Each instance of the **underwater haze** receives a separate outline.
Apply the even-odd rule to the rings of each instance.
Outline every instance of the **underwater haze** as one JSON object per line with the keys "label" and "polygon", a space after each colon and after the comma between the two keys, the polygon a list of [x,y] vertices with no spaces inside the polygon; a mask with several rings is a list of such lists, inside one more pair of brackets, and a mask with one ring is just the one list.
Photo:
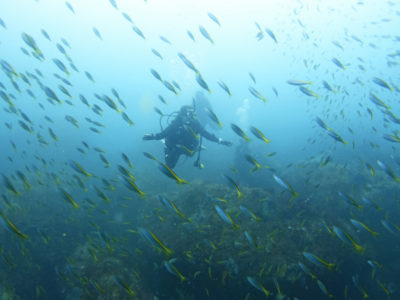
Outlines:
{"label": "underwater haze", "polygon": [[140,300],[271,299],[311,300],[318,299],[400,299],[400,155],[398,150],[400,141],[400,1],[238,0],[234,1],[164,0],[1,0],[0,5],[0,213],[0,300],[38,299],[136,299]]}

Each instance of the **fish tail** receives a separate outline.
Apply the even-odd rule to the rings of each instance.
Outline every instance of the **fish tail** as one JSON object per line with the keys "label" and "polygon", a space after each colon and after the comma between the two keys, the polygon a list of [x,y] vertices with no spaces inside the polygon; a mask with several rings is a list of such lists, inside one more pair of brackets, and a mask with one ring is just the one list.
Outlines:
{"label": "fish tail", "polygon": [[189,182],[184,179],[178,179],[178,181],[177,181],[179,185],[184,184],[188,184]]}
{"label": "fish tail", "polygon": [[334,264],[328,264],[327,266],[329,270],[329,271],[333,271],[333,269],[337,266]]}
{"label": "fish tail", "polygon": [[379,233],[377,232],[371,231],[371,234],[375,237],[379,236]]}
{"label": "fish tail", "polygon": [[259,169],[256,165],[255,167],[254,167],[251,169],[250,169],[249,173],[253,173],[255,171]]}
{"label": "fish tail", "polygon": [[294,199],[298,197],[299,195],[299,193],[298,193],[294,191],[293,191],[292,195],[292,199]]}
{"label": "fish tail", "polygon": [[365,247],[361,246],[355,244],[355,245],[357,252],[360,252],[358,253],[363,254],[365,251]]}

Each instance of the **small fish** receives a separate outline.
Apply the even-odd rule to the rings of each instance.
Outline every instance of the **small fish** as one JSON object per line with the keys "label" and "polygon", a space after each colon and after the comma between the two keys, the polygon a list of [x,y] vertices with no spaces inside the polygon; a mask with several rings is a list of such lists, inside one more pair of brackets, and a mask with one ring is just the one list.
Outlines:
{"label": "small fish", "polygon": [[146,157],[155,161],[158,161],[158,159],[156,158],[151,154],[147,152],[143,152],[144,156],[146,156]]}
{"label": "small fish", "polygon": [[266,33],[273,39],[276,44],[278,43],[278,42],[273,32],[269,28],[265,28]]}
{"label": "small fish", "polygon": [[201,25],[200,24],[199,29],[200,33],[208,40],[213,44],[214,42],[210,35],[205,28]]}
{"label": "small fish", "polygon": [[118,9],[117,4],[115,0],[109,0],[109,3],[116,9]]}
{"label": "small fish", "polygon": [[99,154],[100,159],[104,162],[106,168],[110,167],[111,165],[109,162],[103,154]]}
{"label": "small fish", "polygon": [[186,180],[179,178],[175,172],[169,167],[165,164],[159,161],[158,160],[159,166],[159,168],[164,174],[172,179],[174,179],[179,185],[182,184],[187,184],[188,182]]}
{"label": "small fish", "polygon": [[66,56],[67,56],[66,50],[64,48],[61,44],[57,43],[56,46],[59,51]]}
{"label": "small fish", "polygon": [[388,289],[385,285],[378,280],[377,281],[378,285],[381,287],[387,296],[388,298],[391,295],[392,291],[392,289]]}
{"label": "small fish", "polygon": [[24,122],[20,120],[19,119],[18,123],[20,126],[22,128],[28,132],[32,134],[33,132],[33,131],[32,127],[31,127]]}
{"label": "small fish", "polygon": [[29,237],[29,236],[21,232],[4,214],[3,211],[0,210],[0,216],[7,224],[13,231],[15,233],[21,238],[24,239],[28,239]]}
{"label": "small fish", "polygon": [[315,120],[318,125],[322,128],[326,130],[331,130],[321,118],[317,117],[316,118]]}
{"label": "small fish", "polygon": [[217,82],[220,87],[231,97],[232,96],[229,88],[222,80],[220,80]]}
{"label": "small fish", "polygon": [[106,102],[107,106],[108,106],[112,109],[118,112],[119,113],[121,113],[121,111],[116,104],[109,96],[105,95],[104,95],[102,99],[105,104]]}
{"label": "small fish", "polygon": [[258,217],[252,212],[244,206],[241,205],[240,208],[240,210],[251,218],[255,220],[255,221],[259,221],[262,219]]}
{"label": "small fish", "polygon": [[396,175],[390,166],[379,160],[377,160],[377,164],[384,170],[384,172],[397,182],[400,182],[400,178]]}
{"label": "small fish", "polygon": [[160,40],[161,40],[166,43],[170,45],[171,45],[171,43],[166,37],[162,36],[160,36]]}
{"label": "small fish", "polygon": [[131,18],[126,12],[122,12],[121,14],[126,20],[132,24],[133,24],[133,22]]}
{"label": "small fish", "polygon": [[365,251],[365,248],[357,244],[351,236],[347,233],[343,231],[339,228],[335,226],[332,226],[332,228],[335,233],[337,237],[345,243],[351,246],[355,246],[354,247],[357,251],[361,253]]}
{"label": "small fish", "polygon": [[65,66],[59,59],[55,58],[54,57],[53,61],[59,69],[67,75],[69,75],[70,74],[66,67]]}
{"label": "small fish", "polygon": [[345,66],[336,58],[332,58],[332,59],[331,61],[337,66],[344,70],[346,70]]}
{"label": "small fish", "polygon": [[212,121],[220,127],[222,127],[223,126],[221,122],[220,122],[218,118],[215,114],[211,109],[211,108],[206,107],[205,109],[208,116]]}
{"label": "small fish", "polygon": [[84,73],[87,78],[94,83],[95,83],[95,81],[92,75],[87,71],[84,72]]}
{"label": "small fish", "polygon": [[122,117],[129,125],[130,126],[134,126],[135,124],[129,117],[125,112],[122,112],[121,117],[122,115]]}
{"label": "small fish", "polygon": [[26,177],[21,171],[17,170],[16,172],[18,177],[22,180],[24,184],[26,189],[30,189],[32,187],[30,183],[28,181]]}
{"label": "small fish", "polygon": [[4,60],[1,60],[1,65],[3,69],[7,74],[8,75],[13,75],[17,77],[19,77],[19,75],[9,63]]}
{"label": "small fish", "polygon": [[249,276],[247,276],[247,280],[253,287],[262,292],[266,295],[267,299],[269,297],[271,293],[264,288],[262,284],[257,281],[253,278]]}
{"label": "small fish", "polygon": [[357,276],[352,276],[352,279],[353,283],[358,290],[362,293],[364,299],[368,298],[369,297],[364,287],[360,284],[359,279],[359,275],[355,275]]}
{"label": "small fish", "polygon": [[195,42],[195,39],[191,31],[187,30],[187,31],[188,36],[193,40],[191,41]]}
{"label": "small fish", "polygon": [[168,104],[164,98],[165,97],[163,97],[160,95],[158,95],[159,100],[163,103],[163,104],[168,105]]}
{"label": "small fish", "polygon": [[256,138],[257,138],[263,141],[267,144],[271,143],[269,142],[271,141],[264,136],[264,135],[260,130],[253,126],[250,126],[250,130]]}
{"label": "small fish", "polygon": [[252,156],[248,154],[246,154],[245,157],[245,159],[251,164],[255,166],[250,170],[250,174],[251,173],[255,171],[260,170],[262,168],[268,168],[265,166],[261,166],[261,164],[257,162],[257,160]]}
{"label": "small fish", "polygon": [[382,209],[382,208],[378,206],[375,202],[369,199],[364,196],[361,198],[364,203],[368,206],[372,206],[379,211]]}
{"label": "small fish", "polygon": [[385,220],[381,220],[381,224],[385,227],[386,230],[395,235],[398,236],[400,235],[400,227],[397,225]]}
{"label": "small fish", "polygon": [[238,185],[230,176],[226,175],[224,175],[229,184],[235,189],[239,198],[243,196],[242,192],[240,190]]}
{"label": "small fish", "polygon": [[43,57],[42,53],[38,47],[34,39],[29,35],[24,32],[21,34],[22,38],[27,45],[34,50],[34,52],[37,56],[42,58]]}
{"label": "small fish", "polygon": [[390,87],[388,83],[381,79],[377,77],[374,77],[372,80],[374,83],[389,90],[390,91],[394,90]]}
{"label": "small fish", "polygon": [[59,86],[58,84],[58,87],[62,93],[66,95],[70,98],[72,98],[72,96],[66,88],[60,84]]}
{"label": "small fish", "polygon": [[387,110],[391,109],[390,108],[390,107],[375,95],[371,92],[370,93],[369,98],[372,102],[378,106],[385,108]]}
{"label": "small fish", "polygon": [[383,134],[383,138],[391,142],[400,143],[400,137],[396,136],[397,135]]}
{"label": "small fish", "polygon": [[246,231],[244,233],[246,238],[249,242],[252,245],[256,248],[258,249],[260,247],[257,243],[255,239]]}
{"label": "small fish", "polygon": [[73,169],[77,172],[89,178],[90,177],[92,177],[92,174],[91,174],[86,171],[85,170],[81,165],[74,161],[70,161],[70,165],[72,168]]}
{"label": "small fish", "polygon": [[335,266],[335,264],[331,263],[329,263],[320,258],[313,254],[308,252],[303,252],[303,256],[309,261],[315,265],[321,267],[325,267],[332,271]]}
{"label": "small fish", "polygon": [[294,199],[295,198],[299,195],[296,191],[295,193],[294,189],[288,184],[288,182],[283,179],[279,177],[275,174],[273,174],[273,177],[275,181],[285,189],[291,192],[291,193]]}
{"label": "small fish", "polygon": [[162,247],[161,248],[167,256],[170,256],[173,252],[173,251],[169,249],[151,232],[145,229],[141,228],[139,228],[138,231],[141,236],[147,240],[153,245],[158,248],[158,247]]}
{"label": "small fish", "polygon": [[124,181],[126,187],[132,191],[136,192],[141,198],[145,197],[146,195],[135,183],[132,179],[127,177],[123,177]]}
{"label": "small fish", "polygon": [[238,136],[242,138],[247,142],[251,141],[250,140],[250,139],[244,132],[240,127],[233,123],[231,123],[231,128]]}
{"label": "small fish", "polygon": [[337,92],[333,90],[333,89],[328,82],[324,81],[323,80],[323,84],[324,88],[331,92],[335,93]]}
{"label": "small fish", "polygon": [[135,293],[130,286],[119,277],[118,276],[114,276],[114,278],[115,282],[125,289],[126,292],[132,297],[136,296],[135,295]]}
{"label": "small fish", "polygon": [[197,73],[196,76],[196,80],[199,85],[204,89],[210,93],[212,92],[209,88],[207,84],[204,80],[200,73]]}
{"label": "small fish", "polygon": [[181,91],[181,89],[178,83],[174,80],[173,79],[172,83],[174,86],[176,88]]}
{"label": "small fish", "polygon": [[376,270],[381,269],[382,269],[383,265],[379,263],[376,261],[369,260],[367,261],[368,265],[370,265],[372,269],[372,273],[371,276],[373,279]]}
{"label": "small fish", "polygon": [[301,268],[304,273],[310,276],[313,280],[317,279],[317,277],[313,274],[311,272],[303,263],[299,262],[298,263],[299,267]]}
{"label": "small fish", "polygon": [[161,77],[157,71],[153,69],[150,69],[151,74],[158,80],[160,80],[162,83],[162,79]]}
{"label": "small fish", "polygon": [[80,127],[78,121],[73,117],[69,115],[66,115],[65,117],[66,121],[67,121],[73,125],[78,128]]}
{"label": "small fish", "polygon": [[337,133],[332,130],[331,129],[328,133],[328,135],[337,141],[338,141],[344,144],[345,146],[347,143],[347,141],[344,141],[342,137],[337,134]]}
{"label": "small fish", "polygon": [[239,227],[225,211],[217,205],[215,205],[215,208],[218,214],[221,218],[222,219],[227,223],[232,225],[234,229],[238,229]]}
{"label": "small fish", "polygon": [[90,109],[90,104],[89,104],[87,99],[86,98],[86,97],[81,94],[80,93],[79,97],[82,103],[89,107]]}
{"label": "small fish", "polygon": [[165,80],[163,81],[162,82],[165,87],[176,95],[179,93],[177,92],[172,84]]}
{"label": "small fish", "polygon": [[214,15],[210,12],[207,13],[207,14],[211,20],[217,24],[219,26],[221,26],[219,21],[215,15]]}
{"label": "small fish", "polygon": [[128,177],[134,181],[136,180],[134,176],[131,174],[129,170],[124,167],[120,165],[118,165],[118,169],[122,175],[123,175],[127,177]]}
{"label": "small fish", "polygon": [[62,192],[64,199],[65,200],[69,203],[73,205],[74,208],[79,208],[79,204],[78,204],[75,202],[70,194],[62,188],[60,188],[61,193]]}
{"label": "small fish", "polygon": [[5,23],[1,17],[0,20],[0,25],[5,29],[7,29],[7,27]]}
{"label": "small fish", "polygon": [[96,186],[94,186],[95,189],[98,196],[103,199],[106,203],[110,203],[111,201],[111,199],[105,195],[101,189]]}
{"label": "small fish", "polygon": [[153,54],[160,58],[162,61],[163,59],[163,58],[159,52],[153,48],[151,50]]}
{"label": "small fish", "polygon": [[256,80],[254,76],[250,71],[249,74],[249,75],[252,80],[254,83],[255,85],[256,81]]}
{"label": "small fish", "polygon": [[365,230],[367,231],[375,237],[376,237],[380,234],[372,230],[367,226],[363,223],[354,219],[350,219],[351,223],[356,227],[361,230]]}
{"label": "small fish", "polygon": [[302,93],[308,96],[313,97],[317,99],[319,98],[319,96],[311,90],[303,86],[300,86],[299,89]]}
{"label": "small fish", "polygon": [[121,155],[123,159],[127,164],[129,167],[130,168],[132,169],[133,167],[128,157],[125,153],[122,153]]}
{"label": "small fish", "polygon": [[334,296],[328,292],[326,286],[319,280],[317,280],[317,283],[321,291],[329,298],[333,298]]}
{"label": "small fish", "polygon": [[96,36],[97,37],[101,40],[103,40],[103,39],[99,31],[96,27],[94,27],[92,28],[93,32]]}
{"label": "small fish", "polygon": [[291,80],[287,80],[287,82],[288,84],[296,86],[310,85],[313,83],[310,81],[306,81],[293,79]]}
{"label": "small fish", "polygon": [[178,269],[173,265],[173,261],[174,263],[175,259],[170,259],[172,260],[162,262],[165,268],[166,268],[168,272],[174,275],[179,277],[181,281],[182,282],[186,280],[186,277],[182,275]]}
{"label": "small fish", "polygon": [[161,116],[164,116],[164,114],[159,108],[155,107],[153,108],[155,112]]}
{"label": "small fish", "polygon": [[261,100],[265,103],[267,102],[267,99],[253,87],[249,86],[249,88],[248,89],[253,96]]}
{"label": "small fish", "polygon": [[186,66],[197,74],[198,73],[199,73],[198,69],[196,68],[192,62],[188,59],[187,59],[185,55],[179,52],[178,55],[179,58],[183,61]]}
{"label": "small fish", "polygon": [[65,4],[70,11],[75,14],[75,12],[71,4],[67,1],[66,0]]}
{"label": "small fish", "polygon": [[332,44],[336,46],[342,50],[344,50],[343,46],[338,42],[337,41],[333,41]]}
{"label": "small fish", "polygon": [[142,38],[145,39],[145,37],[143,33],[137,26],[133,25],[132,26],[133,31],[137,34]]}
{"label": "small fish", "polygon": [[173,202],[166,198],[160,195],[158,197],[162,204],[170,210],[175,213],[180,217],[185,220],[191,223],[192,221],[178,210],[178,209]]}
{"label": "small fish", "polygon": [[358,209],[360,209],[363,207],[358,203],[351,197],[345,193],[341,192],[338,192],[338,195],[349,204],[353,205],[354,206]]}

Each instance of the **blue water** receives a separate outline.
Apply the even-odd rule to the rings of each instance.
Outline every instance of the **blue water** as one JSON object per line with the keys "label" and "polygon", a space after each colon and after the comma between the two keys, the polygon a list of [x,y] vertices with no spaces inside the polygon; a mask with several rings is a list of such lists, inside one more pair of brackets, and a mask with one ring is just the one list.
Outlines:
{"label": "blue water", "polygon": [[[2,156],[0,163],[1,182],[0,189],[0,299],[263,299],[267,297],[274,299],[364,299],[399,299],[398,282],[400,235],[398,126],[399,120],[400,9],[398,1],[283,1],[210,1],[180,0],[166,1],[88,0],[84,1],[16,0],[0,2],[0,132]],[[162,140],[146,141],[141,138],[146,134],[155,134],[170,125],[183,105],[191,105],[200,93],[222,124],[220,128],[207,116],[198,119],[209,133],[233,144],[229,147],[201,138],[201,150],[190,156],[182,155],[173,171],[186,183],[182,184],[160,171],[165,145]],[[185,64],[178,54],[183,54],[195,67],[210,89],[205,89],[196,80],[196,73]],[[303,252],[309,252],[335,267],[331,270],[307,259]],[[152,75],[154,69],[163,80],[180,85],[174,93]],[[232,130],[231,123],[240,127],[249,138],[248,142]],[[266,143],[251,132],[255,126],[270,142]],[[354,226],[350,218],[362,222],[368,230]],[[49,99],[46,89],[52,90],[59,100]],[[256,167],[245,158],[249,154],[261,167]],[[107,105],[104,96],[110,97],[117,108]],[[219,85],[222,80],[229,88],[231,96]],[[143,152],[151,153],[158,161],[144,157]],[[142,195],[126,182],[129,177]],[[334,225],[345,233],[341,236],[333,231]],[[206,30],[212,42],[200,31],[200,25]],[[135,123],[131,126],[123,117],[124,113]],[[225,218],[216,209],[216,204],[226,213]],[[80,95],[87,99],[89,107],[80,100]],[[53,59],[58,59],[65,67],[57,66]],[[328,128],[317,124],[319,117]],[[61,84],[71,96],[60,91]],[[160,201],[160,195],[173,205]],[[308,271],[301,270],[299,263],[304,264]],[[122,165],[132,177],[120,170]],[[203,168],[194,166],[197,159]],[[380,102],[370,100],[374,94]],[[92,110],[96,104],[102,111]]]}

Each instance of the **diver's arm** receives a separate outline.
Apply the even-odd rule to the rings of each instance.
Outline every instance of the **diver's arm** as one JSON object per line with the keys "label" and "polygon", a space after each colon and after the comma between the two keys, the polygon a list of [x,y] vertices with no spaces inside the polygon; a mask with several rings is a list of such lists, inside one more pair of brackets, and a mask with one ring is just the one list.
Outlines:
{"label": "diver's arm", "polygon": [[145,140],[160,140],[164,138],[174,132],[177,126],[177,123],[175,119],[171,124],[162,131],[158,133],[154,134],[145,134],[142,139]]}
{"label": "diver's arm", "polygon": [[201,123],[196,123],[195,127],[196,127],[198,133],[205,138],[213,142],[221,144],[227,146],[231,146],[232,144],[232,143],[228,141],[224,141],[220,138],[218,138],[213,134],[205,130],[200,124]]}

